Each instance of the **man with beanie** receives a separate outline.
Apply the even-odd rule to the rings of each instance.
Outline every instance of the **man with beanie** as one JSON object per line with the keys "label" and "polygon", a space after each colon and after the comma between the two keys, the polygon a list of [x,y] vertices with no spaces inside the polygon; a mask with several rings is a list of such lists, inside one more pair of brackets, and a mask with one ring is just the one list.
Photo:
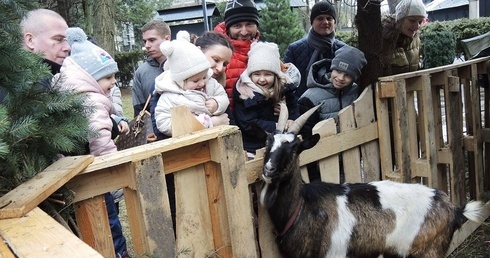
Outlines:
{"label": "man with beanie", "polygon": [[388,3],[390,7],[390,14],[382,17],[382,51],[383,75],[390,75],[415,71],[419,69],[420,49],[420,28],[427,16],[426,10],[422,0],[389,0]]}
{"label": "man with beanie", "polygon": [[285,53],[284,62],[293,64],[300,70],[301,76],[301,81],[299,86],[295,93],[298,98],[306,91],[306,79],[311,65],[317,61],[327,58],[332,59],[335,55],[335,51],[347,44],[336,39],[335,34],[336,20],[337,18],[334,6],[329,2],[325,0],[316,3],[311,9],[310,18],[311,27],[306,37],[292,43],[288,47]]}
{"label": "man with beanie", "polygon": [[[118,151],[113,140],[113,126],[119,126],[120,133],[129,133],[129,126],[126,120],[119,119],[115,124],[111,118],[111,113],[113,106],[110,94],[110,90],[116,82],[114,73],[118,72],[118,67],[115,61],[106,51],[87,40],[87,36],[81,28],[68,28],[66,32],[67,41],[71,48],[70,56],[64,60],[59,74],[56,75],[54,81],[61,80],[63,88],[86,95],[85,103],[93,108],[91,113],[87,114],[89,122],[89,128],[95,133],[89,138],[87,154],[96,156],[107,155]],[[126,242],[118,216],[113,197],[111,193],[104,194],[115,251],[116,257],[129,257],[127,251]]]}
{"label": "man with beanie", "polygon": [[259,15],[255,3],[251,0],[228,0],[225,10],[224,19],[225,21],[217,25],[214,30],[227,36],[233,45],[234,49],[230,62],[226,68],[226,82],[225,89],[228,95],[230,102],[230,109],[233,110],[233,88],[240,75],[246,69],[248,61],[248,53],[253,42],[258,42],[261,33],[258,31],[259,21]]}

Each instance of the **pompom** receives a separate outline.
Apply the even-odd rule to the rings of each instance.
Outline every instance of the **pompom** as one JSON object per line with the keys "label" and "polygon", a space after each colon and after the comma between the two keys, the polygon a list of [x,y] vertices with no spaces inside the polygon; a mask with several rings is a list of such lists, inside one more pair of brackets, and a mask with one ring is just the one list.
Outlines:
{"label": "pompom", "polygon": [[160,46],[160,49],[163,55],[166,55],[164,56],[168,57],[173,54],[174,48],[171,41],[166,41],[168,40],[164,41],[163,41]]}
{"label": "pompom", "polygon": [[69,28],[66,30],[66,34],[67,40],[70,46],[75,42],[81,43],[87,40],[87,36],[84,31],[81,28],[75,27],[71,28]]}

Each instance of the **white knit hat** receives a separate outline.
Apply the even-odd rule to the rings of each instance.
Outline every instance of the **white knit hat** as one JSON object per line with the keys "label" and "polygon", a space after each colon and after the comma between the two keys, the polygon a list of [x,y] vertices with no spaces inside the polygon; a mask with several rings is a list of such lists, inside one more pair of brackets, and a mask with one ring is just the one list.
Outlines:
{"label": "white knit hat", "polygon": [[87,40],[87,36],[81,28],[75,27],[66,29],[66,34],[67,40],[71,48],[70,58],[71,58],[81,67],[91,75],[96,81],[110,74],[118,72],[118,68],[117,64],[111,56],[106,51]]}
{"label": "white knit hat", "polygon": [[398,21],[406,17],[411,16],[420,16],[425,18],[427,15],[424,3],[420,0],[401,0],[396,6],[396,20]]}
{"label": "white knit hat", "polygon": [[184,30],[181,30],[177,32],[176,37],[177,40],[185,40],[189,42],[190,42],[190,35],[188,31]]}
{"label": "white knit hat", "polygon": [[249,58],[247,67],[247,71],[249,75],[254,72],[262,70],[265,70],[273,72],[280,77],[283,78],[284,74],[281,70],[279,49],[277,44],[268,42],[253,42],[250,50],[248,53]]}
{"label": "white knit hat", "polygon": [[179,86],[183,87],[183,83],[186,79],[210,68],[210,63],[202,51],[198,47],[191,43],[184,40],[175,40],[171,41],[165,41],[161,43],[160,48],[161,51],[167,58],[166,64],[168,64],[172,80],[176,82]]}

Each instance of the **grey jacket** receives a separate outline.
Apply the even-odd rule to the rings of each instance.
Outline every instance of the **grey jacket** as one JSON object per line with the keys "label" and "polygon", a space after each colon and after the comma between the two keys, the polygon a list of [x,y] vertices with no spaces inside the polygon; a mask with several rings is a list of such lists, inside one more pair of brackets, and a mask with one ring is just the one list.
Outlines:
{"label": "grey jacket", "polygon": [[[155,78],[163,72],[163,64],[159,64],[156,60],[150,57],[147,57],[145,62],[139,66],[134,74],[132,90],[132,99],[134,110],[134,116],[138,115],[141,110],[146,102],[148,97],[152,93],[153,87],[154,89]],[[146,109],[149,110],[149,105]]]}
{"label": "grey jacket", "polygon": [[[307,80],[307,90],[302,95],[298,101],[300,105],[310,105],[315,106],[321,103],[321,107],[318,109],[319,121],[337,117],[339,111],[343,108],[352,104],[359,95],[359,90],[358,85],[354,83],[341,89],[336,89],[329,80],[330,76],[330,59],[323,59],[313,64],[309,72]],[[307,106],[299,110],[306,110],[310,108]]]}

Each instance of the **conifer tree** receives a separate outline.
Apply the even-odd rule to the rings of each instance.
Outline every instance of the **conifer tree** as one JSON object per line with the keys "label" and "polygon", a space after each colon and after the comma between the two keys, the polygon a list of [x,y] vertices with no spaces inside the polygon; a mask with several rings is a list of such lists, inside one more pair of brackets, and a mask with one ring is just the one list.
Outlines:
{"label": "conifer tree", "polygon": [[265,8],[260,11],[260,24],[261,40],[271,42],[278,44],[281,56],[283,56],[286,49],[289,44],[303,37],[304,35],[304,31],[301,26],[296,13],[291,10],[289,0],[264,0]]}
{"label": "conifer tree", "polygon": [[21,42],[20,21],[27,11],[35,7],[31,0],[0,0],[0,51],[2,58],[0,58],[0,91],[5,97],[0,102],[0,196],[31,178],[51,164],[57,159],[60,153],[80,154],[85,151],[85,145],[89,137],[87,114],[91,110],[83,104],[84,97],[73,92],[60,90],[60,81],[52,82],[52,75],[40,56],[23,49]]}

